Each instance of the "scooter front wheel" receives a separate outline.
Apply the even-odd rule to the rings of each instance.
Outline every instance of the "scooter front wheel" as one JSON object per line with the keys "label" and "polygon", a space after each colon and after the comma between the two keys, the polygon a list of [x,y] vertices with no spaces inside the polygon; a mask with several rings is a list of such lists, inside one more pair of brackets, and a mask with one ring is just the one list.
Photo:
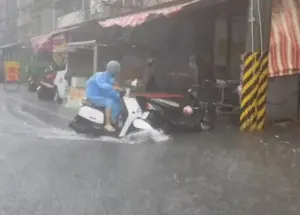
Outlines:
{"label": "scooter front wheel", "polygon": [[164,122],[159,130],[162,130],[164,133],[169,134],[172,132],[172,125],[169,123],[165,122],[165,124]]}
{"label": "scooter front wheel", "polygon": [[40,91],[39,89],[37,92],[37,96],[40,101],[43,100],[43,97],[41,92]]}
{"label": "scooter front wheel", "polygon": [[205,131],[209,131],[213,129],[215,124],[215,123],[214,119],[209,118],[211,117],[205,116],[204,116],[199,123],[199,126],[201,130]]}
{"label": "scooter front wheel", "polygon": [[205,131],[209,131],[213,129],[213,127],[209,122],[201,121],[200,124],[201,130]]}
{"label": "scooter front wheel", "polygon": [[30,83],[28,85],[28,91],[30,92],[34,92],[38,89],[37,88],[34,84]]}
{"label": "scooter front wheel", "polygon": [[63,103],[63,99],[59,97],[61,96],[59,94],[57,90],[57,88],[54,93],[54,99],[55,103],[60,104],[62,104]]}

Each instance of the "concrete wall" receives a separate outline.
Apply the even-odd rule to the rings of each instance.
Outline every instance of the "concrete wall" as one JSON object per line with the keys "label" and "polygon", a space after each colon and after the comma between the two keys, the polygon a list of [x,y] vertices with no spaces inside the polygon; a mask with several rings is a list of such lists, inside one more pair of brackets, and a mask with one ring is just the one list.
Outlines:
{"label": "concrete wall", "polygon": [[41,33],[47,33],[52,31],[53,29],[53,9],[47,9],[49,8],[45,9],[44,9],[41,14]]}
{"label": "concrete wall", "polygon": [[268,103],[267,108],[267,116],[268,120],[294,119],[297,119],[298,115],[298,93],[296,93],[298,86],[298,75],[293,75],[291,76],[279,77],[270,79],[269,82],[268,94],[267,99]]}
{"label": "concrete wall", "polygon": [[68,56],[68,74],[73,76],[82,77],[88,77],[92,75],[93,71],[93,57],[92,52],[70,52]]}
{"label": "concrete wall", "polygon": [[33,0],[16,0],[17,7],[20,8],[21,8],[30,4],[33,3]]}

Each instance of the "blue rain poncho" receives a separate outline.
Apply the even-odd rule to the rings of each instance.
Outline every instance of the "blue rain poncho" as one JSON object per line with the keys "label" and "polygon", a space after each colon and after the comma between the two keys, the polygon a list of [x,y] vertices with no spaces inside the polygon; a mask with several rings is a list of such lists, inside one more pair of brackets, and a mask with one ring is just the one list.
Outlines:
{"label": "blue rain poncho", "polygon": [[105,71],[107,72],[99,72],[95,73],[92,77],[90,77],[86,84],[86,96],[87,100],[97,107],[101,107],[110,108],[112,111],[112,120],[115,121],[117,116],[119,115],[121,107],[120,100],[120,96],[119,92],[114,89],[114,84],[115,82],[114,77],[112,73]]}

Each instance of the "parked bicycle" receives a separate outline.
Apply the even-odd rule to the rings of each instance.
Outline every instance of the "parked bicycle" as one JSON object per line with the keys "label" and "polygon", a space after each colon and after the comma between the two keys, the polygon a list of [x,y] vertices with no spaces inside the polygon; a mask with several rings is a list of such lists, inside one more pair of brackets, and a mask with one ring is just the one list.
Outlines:
{"label": "parked bicycle", "polygon": [[215,80],[217,81],[209,80],[205,80],[198,86],[193,86],[197,94],[198,102],[205,104],[210,104],[211,108],[215,108],[215,112],[217,116],[227,116],[232,119],[234,123],[237,123],[239,119],[240,109],[240,98],[238,90],[239,81],[233,80]]}

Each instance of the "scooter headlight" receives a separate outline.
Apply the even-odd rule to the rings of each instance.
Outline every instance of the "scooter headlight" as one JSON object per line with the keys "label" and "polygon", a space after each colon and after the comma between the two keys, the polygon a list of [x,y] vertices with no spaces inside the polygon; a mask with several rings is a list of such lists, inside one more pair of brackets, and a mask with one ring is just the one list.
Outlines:
{"label": "scooter headlight", "polygon": [[146,103],[146,108],[145,106],[146,110],[155,110],[155,109],[150,103]]}

